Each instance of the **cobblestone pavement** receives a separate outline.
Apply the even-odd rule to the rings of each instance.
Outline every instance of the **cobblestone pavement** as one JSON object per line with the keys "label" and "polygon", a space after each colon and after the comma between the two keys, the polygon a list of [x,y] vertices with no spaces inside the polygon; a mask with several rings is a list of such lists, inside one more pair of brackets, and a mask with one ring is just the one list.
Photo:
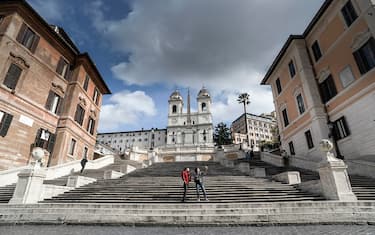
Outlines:
{"label": "cobblestone pavement", "polygon": [[0,235],[75,235],[98,235],[100,234],[111,235],[180,235],[184,234],[199,235],[220,235],[218,234],[233,235],[246,234],[253,235],[269,234],[286,235],[300,234],[307,235],[317,234],[326,235],[334,235],[338,234],[343,235],[375,235],[375,226],[359,225],[319,225],[297,226],[281,226],[243,227],[137,227],[115,226],[83,226],[61,225],[18,225],[16,226],[0,226]]}

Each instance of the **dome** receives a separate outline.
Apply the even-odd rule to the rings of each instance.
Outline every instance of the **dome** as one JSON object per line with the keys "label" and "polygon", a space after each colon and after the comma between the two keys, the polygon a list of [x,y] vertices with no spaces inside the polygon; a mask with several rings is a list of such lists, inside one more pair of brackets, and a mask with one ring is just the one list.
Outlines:
{"label": "dome", "polygon": [[210,95],[208,91],[204,86],[199,92],[198,94],[198,98],[210,98]]}
{"label": "dome", "polygon": [[182,97],[178,90],[175,90],[170,96],[170,100],[182,100]]}

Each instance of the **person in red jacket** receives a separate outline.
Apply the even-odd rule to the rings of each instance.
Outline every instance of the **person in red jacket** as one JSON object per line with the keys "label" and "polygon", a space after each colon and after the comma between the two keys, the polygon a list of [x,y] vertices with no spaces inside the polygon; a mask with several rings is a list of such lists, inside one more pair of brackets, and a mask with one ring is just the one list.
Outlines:
{"label": "person in red jacket", "polygon": [[190,181],[191,178],[190,173],[190,169],[188,168],[184,168],[184,169],[181,173],[181,177],[183,181],[184,192],[182,202],[184,202],[186,198],[187,188],[188,190],[188,185]]}

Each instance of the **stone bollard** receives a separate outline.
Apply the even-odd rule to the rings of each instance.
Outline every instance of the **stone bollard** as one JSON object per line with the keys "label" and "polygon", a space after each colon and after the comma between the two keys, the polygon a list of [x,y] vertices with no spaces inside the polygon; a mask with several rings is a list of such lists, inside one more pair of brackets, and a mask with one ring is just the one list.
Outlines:
{"label": "stone bollard", "polygon": [[356,201],[357,199],[352,190],[349,178],[347,172],[347,165],[341,160],[336,158],[330,151],[332,150],[333,146],[329,140],[323,139],[320,143],[320,147],[322,151],[326,153],[322,162],[320,162],[318,172],[319,170],[320,179],[324,197],[329,200],[350,201]]}
{"label": "stone bollard", "polygon": [[43,182],[46,177],[46,173],[45,169],[41,168],[35,169],[26,169],[22,171],[18,174],[18,180],[13,196],[9,202],[9,204],[23,204],[36,203],[40,200],[43,190]]}
{"label": "stone bollard", "polygon": [[25,169],[18,174],[18,181],[12,198],[10,199],[9,204],[22,204],[37,203],[40,199],[43,192],[43,182],[46,177],[46,169],[41,167],[41,160],[45,155],[45,151],[41,148],[37,147],[32,149],[31,155],[34,160],[31,164],[29,169]]}

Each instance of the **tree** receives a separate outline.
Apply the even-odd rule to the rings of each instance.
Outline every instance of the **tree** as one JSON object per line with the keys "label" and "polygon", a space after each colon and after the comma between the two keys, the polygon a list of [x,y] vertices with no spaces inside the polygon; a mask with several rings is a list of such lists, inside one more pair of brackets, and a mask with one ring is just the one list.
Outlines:
{"label": "tree", "polygon": [[215,126],[214,138],[214,142],[219,146],[223,145],[232,144],[231,132],[230,130],[225,123],[221,122],[217,124],[216,128]]}
{"label": "tree", "polygon": [[248,146],[250,146],[249,138],[248,133],[247,117],[246,113],[247,113],[246,109],[246,105],[250,104],[250,95],[247,93],[243,93],[241,94],[240,94],[237,100],[239,103],[243,103],[244,109],[244,113],[245,127],[246,141]]}

